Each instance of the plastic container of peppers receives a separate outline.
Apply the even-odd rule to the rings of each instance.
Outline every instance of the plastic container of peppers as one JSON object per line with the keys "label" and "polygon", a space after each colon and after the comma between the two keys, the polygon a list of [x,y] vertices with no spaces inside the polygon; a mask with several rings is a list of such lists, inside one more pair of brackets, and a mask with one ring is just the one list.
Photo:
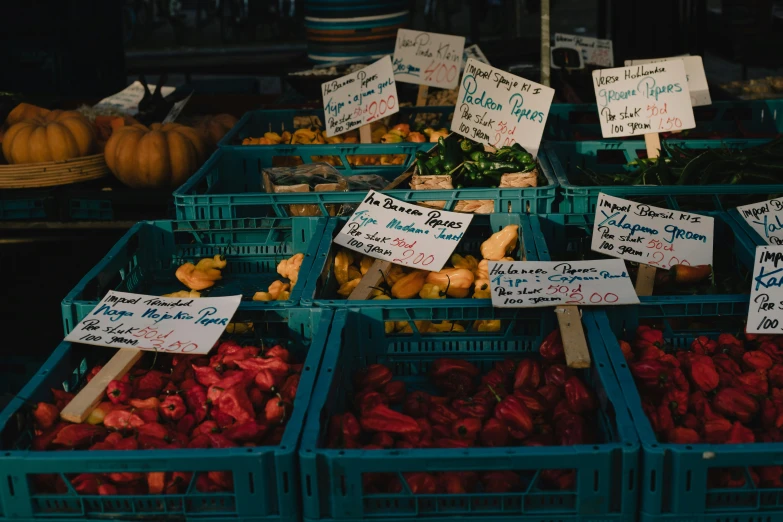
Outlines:
{"label": "plastic container of peppers", "polygon": [[[292,521],[300,520],[299,480],[296,453],[308,403],[327,338],[332,316],[328,309],[296,309],[238,312],[235,318],[254,322],[255,333],[234,339],[240,342],[259,346],[263,343],[280,343],[289,350],[292,362],[302,362],[303,366],[292,411],[279,444],[270,446],[198,449],[187,449],[34,451],[30,449],[34,434],[30,408],[41,401],[53,403],[53,390],[76,391],[84,384],[87,374],[94,365],[104,363],[116,352],[108,348],[62,343],[12,402],[0,412],[0,437],[3,454],[0,470],[0,515],[7,521],[103,519],[195,520]],[[140,473],[145,475],[151,472],[192,472],[190,483],[178,488],[176,493],[158,494],[134,493],[97,495],[77,493],[69,480],[80,474]],[[202,492],[197,486],[198,477],[210,471],[231,473],[233,490]],[[68,489],[57,493],[49,489],[60,478]]]}
{"label": "plastic container of peppers", "polygon": [[[334,272],[335,255],[342,247],[333,242],[334,238],[346,224],[349,218],[332,218],[326,226],[319,249],[316,264],[322,269],[318,274],[314,273],[308,278],[307,285],[304,290],[302,304],[306,306],[333,307],[343,307],[356,306],[357,301],[349,301],[337,293],[340,286]],[[453,252],[464,256],[471,255],[481,260],[480,246],[488,237],[509,225],[518,225],[518,237],[516,247],[510,256],[517,260],[538,261],[535,241],[529,221],[522,214],[492,214],[474,216],[463,238]],[[361,307],[405,308],[434,302],[417,297],[410,299],[373,300],[361,301]],[[470,296],[462,299],[448,297],[444,300],[450,305],[457,307],[473,307],[478,302],[489,304],[491,299],[476,300]]]}
{"label": "plastic container of peppers", "polygon": [[[298,305],[313,263],[316,259],[321,238],[327,222],[325,218],[273,218],[191,221],[164,221],[140,222],[130,229],[95,267],[90,270],[65,298],[61,304],[66,334],[93,309],[109,290],[155,295],[162,295],[187,288],[175,278],[176,269],[182,264],[217,255],[225,256],[228,264],[222,271],[222,279],[201,294],[212,297],[242,295],[243,300],[239,308],[266,309]],[[271,282],[284,279],[276,270],[279,262],[301,252],[304,256],[299,273],[299,279],[287,301],[253,302],[252,297],[256,291],[266,291]]]}
{"label": "plastic container of peppers", "polygon": [[[754,482],[759,468],[779,466],[783,443],[763,442],[728,444],[705,443],[675,444],[659,440],[648,417],[642,408],[639,390],[618,342],[618,338],[633,343],[637,327],[641,324],[650,325],[663,330],[664,341],[675,351],[690,350],[696,336],[705,336],[716,341],[721,333],[740,334],[744,329],[748,303],[727,303],[704,298],[702,303],[655,305],[643,305],[636,307],[618,307],[603,314],[596,314],[596,319],[642,444],[641,505],[638,519],[643,522],[671,521],[760,520],[778,521],[782,515],[780,503],[782,487]],[[731,410],[740,411],[740,405],[734,405]],[[719,346],[719,353],[730,349]]]}
{"label": "plastic container of peppers", "polygon": [[[707,294],[728,302],[747,302],[753,268],[755,249],[747,235],[726,212],[701,212],[714,218],[713,277],[691,285],[678,287],[679,283],[672,281],[670,270],[657,270],[654,295],[640,298],[644,302],[684,301],[697,303]],[[537,251],[537,259],[544,261],[569,261],[605,258],[591,249],[595,214],[550,214],[537,216],[526,216]],[[666,260],[667,265],[681,261],[687,264],[687,260],[671,260],[669,253],[661,250],[650,250],[655,259]]]}
{"label": "plastic container of peppers", "polygon": [[[344,413],[357,390],[354,386],[357,371],[377,362],[391,369],[395,379],[404,381],[408,392],[419,390],[437,394],[428,376],[435,360],[444,357],[464,360],[478,367],[483,375],[504,359],[525,360],[537,357],[542,340],[555,328],[556,320],[551,310],[495,309],[490,306],[457,307],[439,305],[404,308],[337,310],[324,359],[308,414],[299,454],[305,520],[431,520],[448,516],[451,520],[588,521],[634,520],[636,515],[638,463],[637,444],[623,400],[589,311],[585,311],[584,323],[592,350],[593,366],[581,374],[583,381],[596,392],[600,405],[594,416],[598,436],[594,444],[534,447],[473,447],[458,449],[327,449],[328,427],[333,416]],[[364,485],[366,480],[375,483],[379,475],[406,485],[404,474],[437,474],[464,471],[489,472],[518,472],[518,483],[500,493],[478,489],[459,494],[415,494],[405,485],[396,493],[383,493]],[[424,320],[470,323],[477,320],[498,320],[501,324],[497,332],[419,334],[415,322]],[[564,489],[546,489],[543,477],[552,469],[575,470],[576,482]],[[414,332],[407,335],[385,334],[386,321],[407,321]]]}

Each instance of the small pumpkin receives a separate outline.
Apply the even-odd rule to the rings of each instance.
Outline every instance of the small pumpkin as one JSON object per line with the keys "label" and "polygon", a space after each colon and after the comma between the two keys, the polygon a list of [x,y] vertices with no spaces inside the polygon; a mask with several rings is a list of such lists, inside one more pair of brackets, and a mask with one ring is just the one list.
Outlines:
{"label": "small pumpkin", "polygon": [[95,149],[96,139],[92,124],[83,116],[77,112],[56,110],[11,125],[5,134],[2,144],[3,153],[9,164],[23,164],[66,160],[88,155]]}
{"label": "small pumpkin", "polygon": [[8,115],[6,118],[6,125],[10,127],[12,125],[21,121],[41,116],[46,116],[50,111],[47,109],[23,102],[18,104]]}
{"label": "small pumpkin", "polygon": [[104,153],[107,165],[117,179],[127,186],[134,188],[177,188],[189,178],[201,165],[207,156],[202,139],[193,128],[175,123],[153,123],[148,127],[138,124],[116,128],[107,142]]}
{"label": "small pumpkin", "polygon": [[212,116],[206,116],[199,121],[195,127],[196,131],[201,135],[205,143],[211,148],[216,147],[218,142],[226,135],[237,122],[236,118],[229,114],[220,114]]}

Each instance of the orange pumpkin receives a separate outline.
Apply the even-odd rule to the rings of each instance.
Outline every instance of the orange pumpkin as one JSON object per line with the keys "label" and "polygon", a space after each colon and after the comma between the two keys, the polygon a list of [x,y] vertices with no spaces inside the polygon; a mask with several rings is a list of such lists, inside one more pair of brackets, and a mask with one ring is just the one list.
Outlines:
{"label": "orange pumpkin", "polygon": [[92,125],[86,118],[77,112],[56,110],[14,124],[6,131],[2,144],[3,153],[9,164],[20,164],[58,161],[85,156],[93,152],[95,148],[96,140]]}
{"label": "orange pumpkin", "polygon": [[104,153],[107,165],[117,179],[131,188],[177,188],[189,178],[201,165],[207,156],[201,137],[193,128],[174,123],[163,124],[155,123],[148,127],[138,124],[116,128],[107,142]]}
{"label": "orange pumpkin", "polygon": [[24,120],[34,118],[40,116],[46,116],[50,111],[47,109],[26,103],[21,103],[15,107],[8,115],[5,122],[9,127],[14,124]]}
{"label": "orange pumpkin", "polygon": [[199,121],[195,127],[206,144],[212,148],[216,147],[218,142],[224,137],[237,122],[236,118],[229,114],[220,114],[213,116],[206,116]]}

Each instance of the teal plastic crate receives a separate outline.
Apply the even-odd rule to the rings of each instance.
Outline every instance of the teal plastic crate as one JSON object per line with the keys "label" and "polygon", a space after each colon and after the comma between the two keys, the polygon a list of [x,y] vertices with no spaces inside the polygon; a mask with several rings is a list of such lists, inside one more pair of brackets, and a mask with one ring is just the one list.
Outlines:
{"label": "teal plastic crate", "polygon": [[[239,340],[256,343],[284,341],[293,357],[304,364],[292,414],[279,445],[222,449],[140,450],[132,451],[29,451],[31,436],[30,407],[39,401],[52,401],[50,388],[74,390],[83,384],[87,373],[92,366],[106,362],[115,352],[111,349],[65,343],[61,344],[14,401],[0,413],[0,441],[3,453],[0,462],[0,506],[7,521],[54,521],[98,519],[128,520],[239,521],[293,522],[300,520],[301,502],[296,452],[310,398],[332,320],[332,312],[327,310],[291,308],[261,311],[239,311],[236,319],[252,321],[256,326],[254,335]],[[194,488],[195,472],[186,493],[174,495],[80,495],[72,490],[62,494],[37,493],[31,480],[35,474],[70,475],[84,473],[179,471],[232,471],[234,486],[233,492],[201,493]]]}
{"label": "teal plastic crate", "polygon": [[[725,210],[741,205],[768,199],[771,194],[783,193],[783,184],[767,185],[701,185],[683,186],[677,185],[655,186],[638,185],[634,186],[582,186],[580,180],[585,180],[585,175],[578,169],[583,168],[604,173],[614,173],[631,172],[625,164],[638,158],[646,158],[646,149],[643,141],[622,140],[604,141],[566,142],[551,142],[544,144],[544,149],[560,188],[561,198],[559,205],[559,213],[594,213],[599,194],[603,192],[614,196],[659,206],[658,201],[665,200],[671,208],[683,210]],[[689,149],[702,150],[721,147],[736,148],[752,147],[763,144],[765,140],[742,140],[708,141],[704,140],[676,141],[669,139],[669,143]]]}
{"label": "teal plastic crate", "polygon": [[[537,216],[525,216],[530,223],[531,233],[536,245],[538,259],[544,261],[572,261],[586,259],[600,259],[609,257],[592,251],[591,246],[594,221],[594,214],[552,214]],[[733,219],[723,212],[703,212],[715,220],[713,263],[718,276],[727,275],[735,293],[720,294],[719,298],[734,302],[746,302],[750,291],[755,252],[749,238]],[[639,298],[644,302],[666,300],[699,300],[704,296],[696,295],[656,295]]]}
{"label": "teal plastic crate", "polygon": [[4,190],[0,197],[0,220],[4,221],[9,220],[41,220],[52,219],[56,214],[57,206],[54,196],[54,192],[50,189],[20,189],[18,190]]}
{"label": "teal plastic crate", "polygon": [[[718,101],[706,106],[693,107],[696,128],[678,133],[677,138],[688,139],[771,138],[783,132],[783,100],[764,100],[760,101]],[[602,136],[598,110],[596,104],[553,104],[548,115],[544,138],[553,141],[571,141],[602,140]]]}
{"label": "teal plastic crate", "polygon": [[[174,192],[177,219],[225,219],[271,215],[290,216],[290,205],[310,205],[324,216],[349,213],[366,197],[367,190],[344,192],[269,193],[263,191],[263,169],[271,167],[274,155],[286,156],[290,151],[283,150],[275,152],[275,147],[253,147],[249,146],[218,150],[187,182]],[[454,210],[461,201],[493,201],[495,213],[551,212],[556,198],[557,186],[554,174],[542,152],[538,160],[548,184],[540,187],[516,188],[471,188],[448,190],[412,190],[408,188],[382,191],[387,195],[411,203],[434,201],[443,201],[445,210]],[[379,175],[390,183],[402,173],[405,167],[400,165],[386,168],[364,167],[340,170],[348,178],[358,175]],[[363,153],[388,153],[388,145],[361,145]],[[358,150],[356,145],[345,145],[344,159]],[[328,147],[323,144],[309,147]],[[312,161],[314,156],[323,153],[313,152]],[[415,150],[409,151],[413,158]]]}
{"label": "teal plastic crate", "polygon": [[[155,295],[159,295],[186,289],[175,277],[175,271],[182,263],[216,255],[224,255],[229,263],[222,271],[223,278],[211,288],[201,292],[203,297],[243,295],[240,308],[263,309],[296,306],[302,297],[307,278],[313,268],[326,222],[325,218],[260,218],[258,219],[198,221],[159,221],[138,223],[119,240],[102,261],[90,270],[61,303],[65,334],[69,333],[98,303],[109,290]],[[298,281],[288,301],[254,302],[251,297],[258,291],[266,291],[271,282],[283,278],[275,271],[279,262],[298,253],[304,254]]]}
{"label": "teal plastic crate", "polygon": [[[326,121],[323,109],[300,110],[283,109],[279,110],[257,110],[246,113],[238,123],[219,142],[220,148],[231,148],[244,147],[240,144],[245,137],[262,137],[265,132],[276,132],[280,134],[284,131],[292,132],[299,127],[295,126],[295,117],[299,121],[309,120],[311,125],[324,129]],[[427,106],[425,107],[401,107],[399,112],[389,117],[390,127],[396,123],[412,124],[419,122],[436,129],[449,128],[454,111],[454,106]],[[292,155],[320,155],[337,154],[340,149],[333,146],[297,145],[285,150],[295,151]],[[407,148],[397,148],[398,145],[412,145],[414,150],[429,150],[429,144],[400,143],[402,144],[383,144],[385,154],[407,153]],[[361,145],[359,149],[354,150],[363,153],[370,145]],[[309,151],[313,147],[325,147],[314,152]],[[374,149],[368,154],[379,154]],[[252,148],[271,147],[258,145]]]}
{"label": "teal plastic crate", "polygon": [[[334,257],[338,249],[342,247],[333,243],[333,239],[345,225],[347,218],[330,218],[323,235],[319,249],[316,265],[323,268],[318,274],[313,273],[305,286],[302,304],[306,306],[344,307],[356,305],[356,301],[349,301],[336,293],[340,286],[332,271]],[[492,214],[474,216],[463,238],[453,252],[463,255],[470,254],[480,260],[480,245],[494,233],[508,225],[519,224],[517,246],[512,255],[515,259],[533,261],[538,260],[535,240],[528,220],[521,214]],[[361,301],[361,306],[403,308],[417,305],[427,301],[416,298],[401,300],[397,299]],[[447,302],[453,306],[473,306],[477,303],[489,304],[490,299],[480,300],[470,298],[460,299],[448,297]]]}
{"label": "teal plastic crate", "polygon": [[[724,444],[720,445],[703,443],[690,445],[669,444],[658,441],[642,408],[637,388],[616,339],[631,339],[641,320],[663,328],[665,337],[676,348],[687,348],[697,335],[706,335],[715,339],[720,332],[738,332],[742,330],[747,314],[748,303],[731,305],[705,299],[701,304],[693,303],[679,309],[646,305],[614,309],[603,315],[595,314],[597,322],[642,444],[641,505],[639,520],[643,522],[679,521],[700,522],[729,521],[763,521],[778,522],[783,520],[782,489],[757,488],[748,477],[748,467],[779,465],[783,443]],[[747,479],[743,487],[717,489],[708,487],[708,475],[711,469],[742,468]],[[687,320],[695,321],[692,330]]]}
{"label": "teal plastic crate", "polygon": [[[490,306],[459,307],[440,305],[389,309],[363,307],[337,311],[308,414],[300,450],[304,520],[360,521],[365,520],[400,521],[404,520],[509,521],[538,522],[562,521],[579,522],[634,521],[636,516],[639,467],[636,436],[597,329],[589,327],[592,321],[585,319],[594,365],[582,375],[599,396],[600,407],[595,420],[601,440],[597,444],[572,446],[445,449],[347,450],[325,449],[326,428],[330,417],[345,410],[347,397],[353,390],[353,372],[375,362],[385,364],[412,389],[425,387],[430,364],[439,357],[466,358],[486,372],[494,363],[506,358],[519,359],[535,357],[541,341],[557,324],[552,310],[495,309]],[[413,495],[406,491],[396,494],[371,494],[362,489],[362,473],[385,473],[463,471],[515,470],[521,473],[523,490],[504,494],[473,493],[461,495]],[[494,333],[455,333],[421,334],[399,335],[386,335],[384,328],[385,321],[444,320],[464,321],[468,325],[478,319],[501,319],[501,331]],[[543,469],[576,469],[576,484],[573,490],[555,491],[540,489],[537,478]]]}

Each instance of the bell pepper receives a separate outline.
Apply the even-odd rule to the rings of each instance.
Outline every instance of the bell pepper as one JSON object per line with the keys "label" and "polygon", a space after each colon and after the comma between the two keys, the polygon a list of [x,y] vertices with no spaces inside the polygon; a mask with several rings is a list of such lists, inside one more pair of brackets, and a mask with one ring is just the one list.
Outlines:
{"label": "bell pepper", "polygon": [[430,373],[433,379],[444,377],[452,373],[459,373],[467,375],[471,377],[476,377],[481,373],[478,367],[467,361],[459,359],[443,358],[439,358],[432,363]]}
{"label": "bell pepper", "polygon": [[689,370],[691,379],[698,389],[708,393],[718,387],[720,380],[712,359],[707,356],[702,356],[691,361],[690,370]]}
{"label": "bell pepper", "polygon": [[38,402],[33,409],[33,416],[37,425],[40,429],[47,430],[59,421],[60,410],[55,405],[44,402]]}
{"label": "bell pepper", "polygon": [[559,329],[555,329],[549,334],[547,336],[539,347],[539,354],[545,359],[549,361],[564,361],[565,358],[564,351]]}
{"label": "bell pepper", "polygon": [[354,402],[356,407],[356,410],[362,413],[373,409],[375,406],[380,404],[385,405],[389,404],[388,396],[368,388],[356,395]]}
{"label": "bell pepper", "polygon": [[514,395],[524,403],[532,415],[541,415],[548,411],[549,407],[547,400],[542,397],[537,391],[529,389],[519,389],[514,392]]}
{"label": "bell pepper", "polygon": [[381,389],[392,380],[393,375],[390,369],[381,364],[373,364],[356,373],[355,378],[354,378],[357,389],[362,390],[367,388],[375,390]]}
{"label": "bell pepper", "polygon": [[63,446],[71,449],[84,446],[91,444],[94,439],[102,437],[107,433],[104,427],[87,424],[68,424],[58,431],[51,444]]}
{"label": "bell pepper", "polygon": [[451,406],[455,413],[463,417],[472,418],[483,420],[489,418],[492,413],[492,406],[489,399],[474,396],[474,397],[462,400],[460,399],[453,401]]}
{"label": "bell pepper", "polygon": [[364,430],[372,432],[385,432],[401,434],[412,433],[420,433],[421,429],[415,419],[390,409],[386,406],[377,404],[374,408],[362,414],[360,421],[360,425]]}
{"label": "bell pepper", "polygon": [[522,401],[517,397],[510,395],[502,399],[496,406],[494,415],[508,426],[511,436],[518,439],[523,439],[530,435],[533,431],[533,420],[530,412]]}
{"label": "bell pepper", "polygon": [[538,361],[531,359],[525,359],[520,362],[515,372],[513,390],[524,389],[528,389],[535,390],[540,386],[543,380],[543,371],[541,365]]}
{"label": "bell pepper", "polygon": [[128,383],[116,379],[109,382],[107,388],[107,395],[110,401],[115,404],[124,404],[129,400],[133,391],[132,386]]}
{"label": "bell pepper", "polygon": [[628,364],[632,374],[640,385],[649,389],[658,389],[665,388],[674,370],[668,365],[663,363],[658,360],[641,360]]}
{"label": "bell pepper", "polygon": [[565,364],[552,364],[544,371],[543,375],[545,384],[561,388],[572,374],[571,372]]}
{"label": "bell pepper", "polygon": [[507,379],[506,374],[496,369],[491,370],[481,377],[481,381],[482,385],[489,386],[496,388],[505,388]]}
{"label": "bell pepper", "polygon": [[381,391],[387,397],[390,404],[399,404],[405,399],[406,393],[406,385],[404,381],[390,381],[384,385]]}
{"label": "bell pepper", "polygon": [[719,390],[713,398],[712,406],[715,411],[729,418],[734,418],[744,423],[749,422],[759,410],[759,405],[755,400],[742,390],[735,388],[725,388]]}
{"label": "bell pepper", "polygon": [[450,425],[459,420],[459,415],[448,406],[444,404],[432,404],[429,409],[428,416],[429,421],[434,425]]}
{"label": "bell pepper", "polygon": [[472,377],[464,373],[453,372],[446,375],[434,379],[435,386],[450,399],[456,398],[460,399],[471,395],[475,389],[475,384]]}
{"label": "bell pepper", "polygon": [[592,391],[588,389],[579,377],[573,376],[568,379],[564,385],[564,393],[570,409],[575,413],[584,413],[592,411],[596,409],[596,402]]}
{"label": "bell pepper", "polygon": [[502,421],[496,418],[490,418],[483,424],[480,434],[480,438],[482,445],[489,447],[502,447],[508,445],[509,435],[508,426]]}
{"label": "bell pepper", "polygon": [[186,414],[187,410],[184,400],[180,397],[176,395],[172,395],[166,397],[162,403],[160,403],[159,412],[165,418],[174,421],[181,419]]}
{"label": "bell pepper", "polygon": [[470,418],[471,417],[459,420],[452,425],[452,435],[455,439],[467,441],[473,443],[478,436],[482,428],[482,423],[480,419]]}
{"label": "bell pepper", "polygon": [[566,414],[557,420],[555,427],[555,432],[559,445],[564,446],[571,446],[581,444],[589,443],[589,438],[586,432],[587,428],[584,419],[581,415],[573,414]]}
{"label": "bell pepper", "polygon": [[416,390],[410,393],[406,396],[403,405],[403,411],[405,414],[414,418],[423,418],[427,416],[431,402],[430,399],[430,395],[424,392]]}

